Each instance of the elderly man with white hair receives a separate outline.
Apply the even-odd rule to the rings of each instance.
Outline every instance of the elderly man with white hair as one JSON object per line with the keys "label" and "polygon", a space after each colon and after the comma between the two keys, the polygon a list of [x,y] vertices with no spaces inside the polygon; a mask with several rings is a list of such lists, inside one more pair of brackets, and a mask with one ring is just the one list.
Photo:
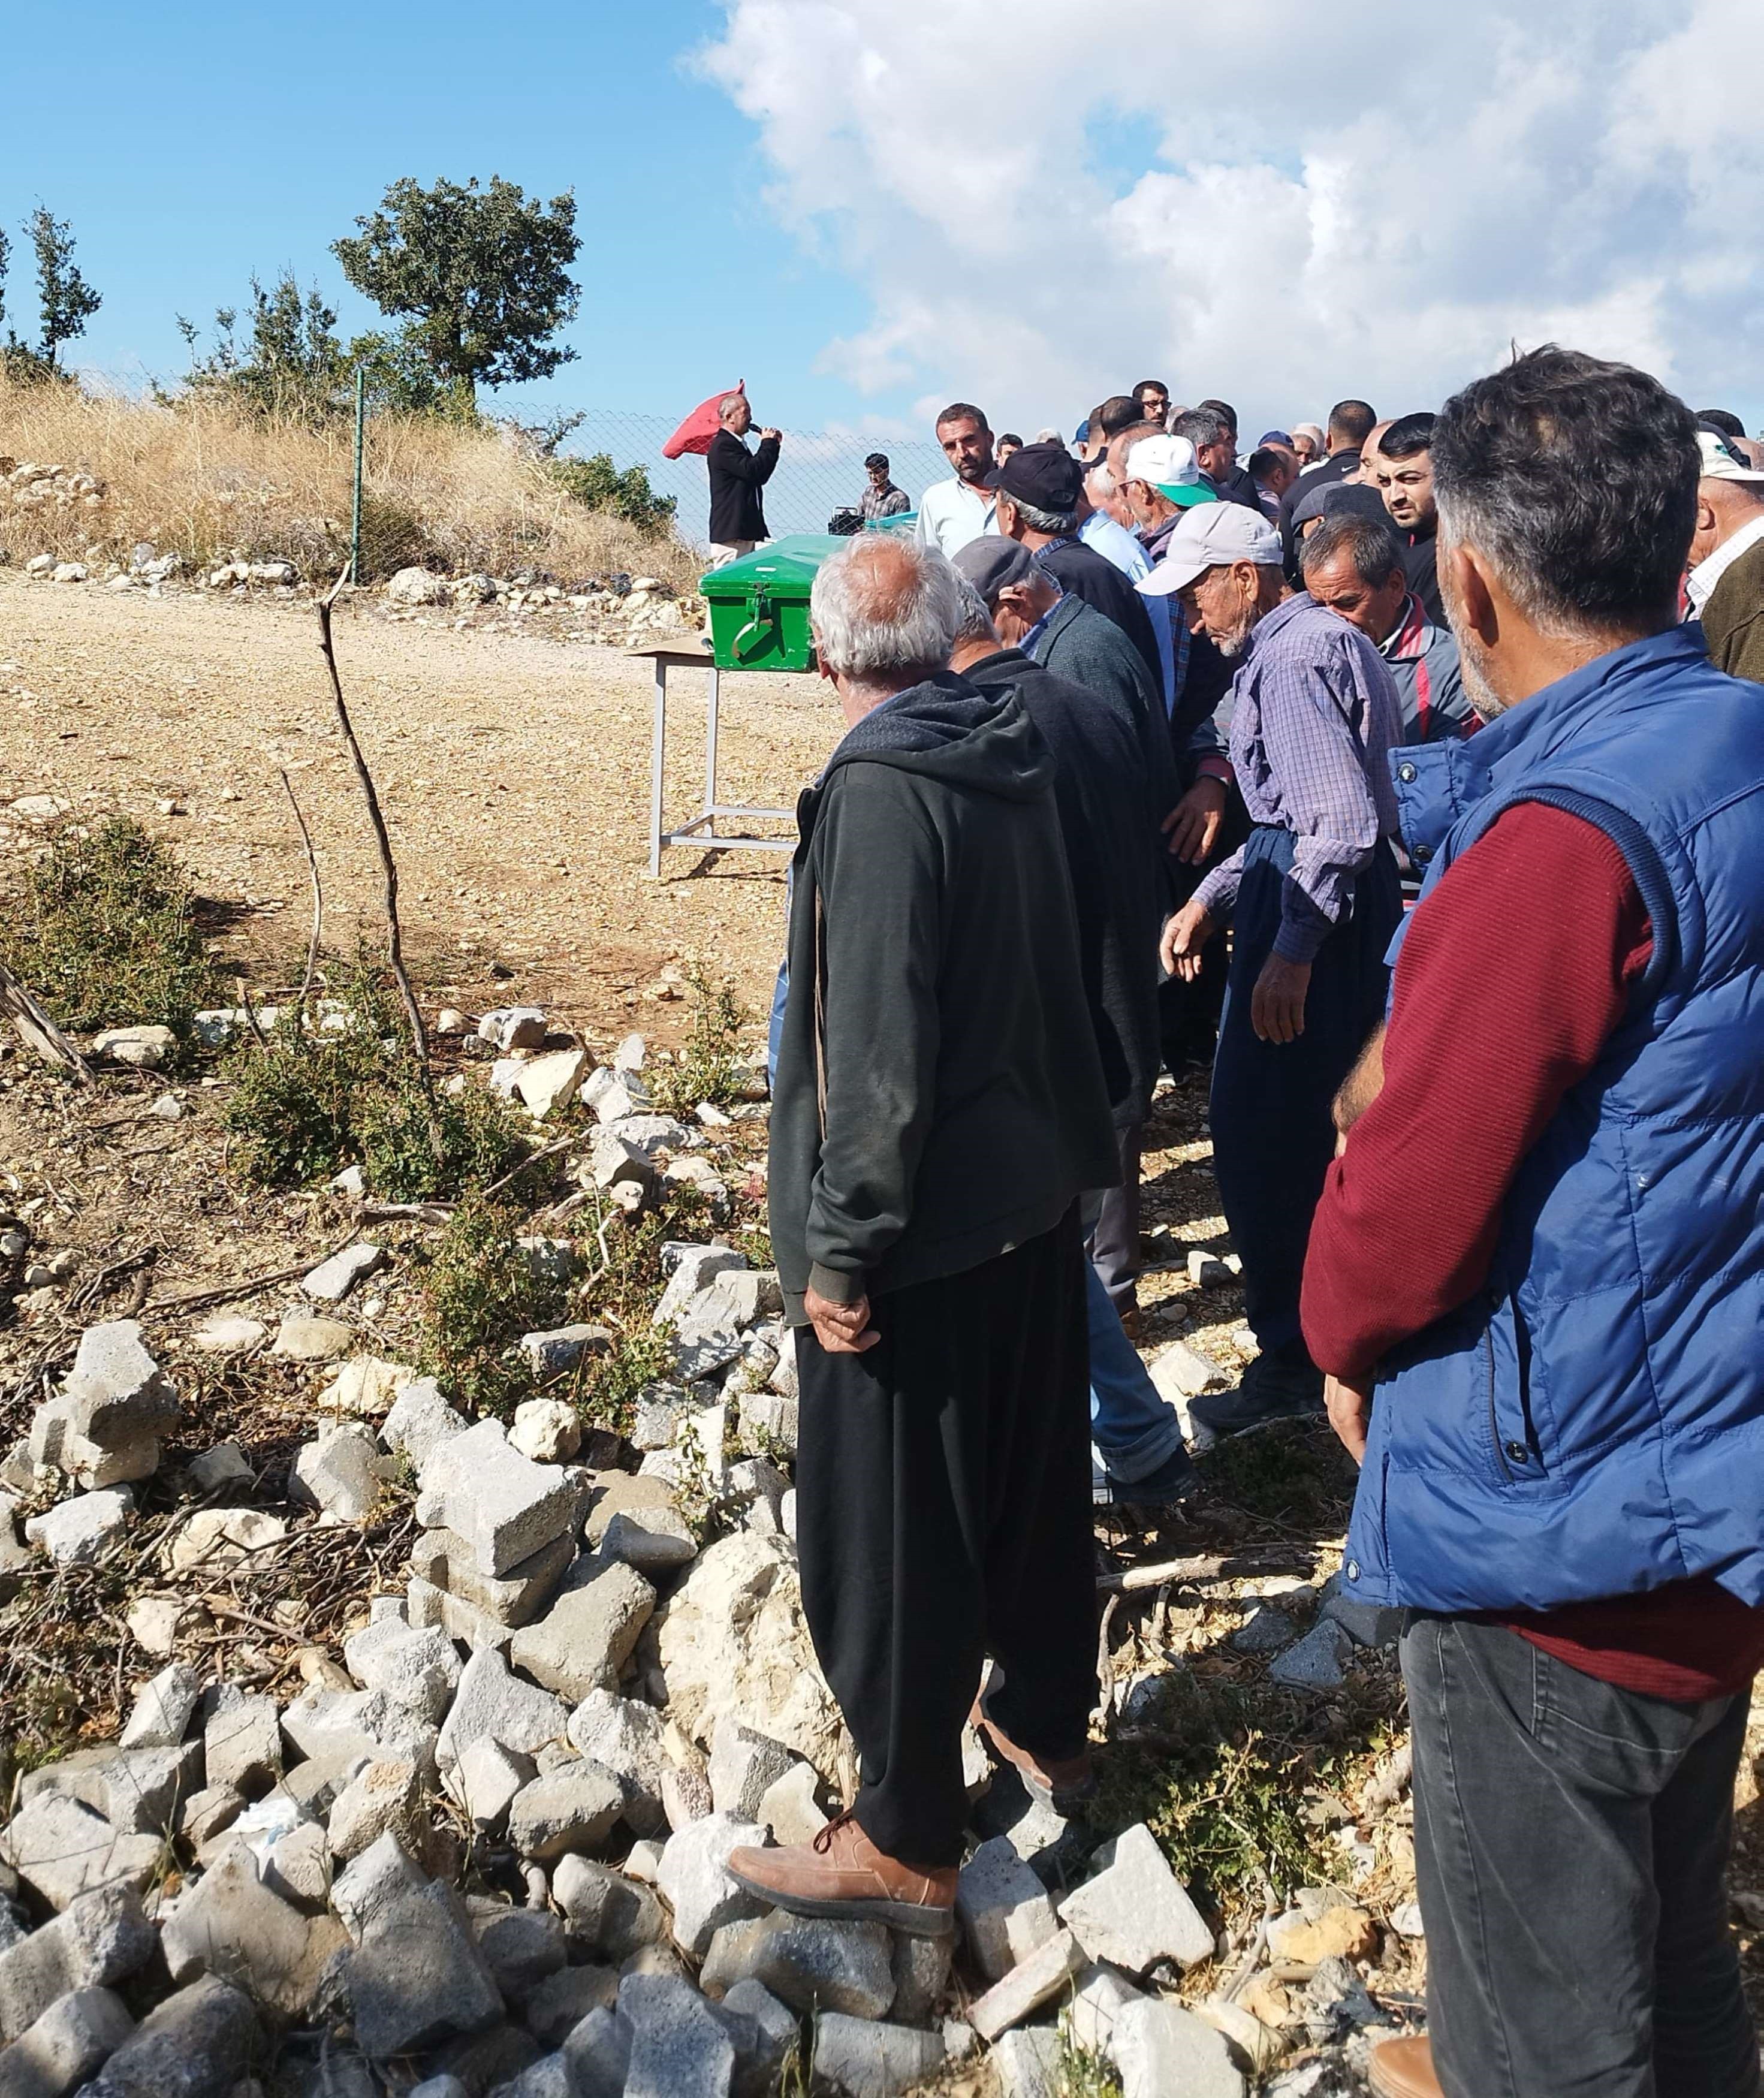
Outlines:
{"label": "elderly man with white hair", "polygon": [[719,405],[719,428],[706,454],[710,499],[709,533],[713,566],[719,566],[749,553],[769,536],[761,493],[778,463],[781,437],[777,428],[762,428],[757,448],[750,453],[744,441],[753,424],[751,407],[744,392],[726,395]]}
{"label": "elderly man with white hair", "polygon": [[1012,690],[984,692],[947,668],[959,623],[956,575],[941,554],[911,538],[867,534],[827,560],[814,580],[810,615],[821,666],[837,692],[848,731],[801,803],[770,1155],[770,1226],[800,1376],[797,1530],[805,1610],[818,1657],[858,1748],[860,1784],[851,1808],[805,1846],[735,1850],[728,1868],[750,1893],[798,1915],[871,1919],[921,1936],[949,1933],[968,1807],[960,1743],[989,1652],[998,1664],[980,1705],[992,1743],[1041,1797],[1069,1812],[1091,1789],[1086,1725],[1096,1694],[1085,1275],[1077,1198],[1118,1173],[1107,1086],[1084,988],[1050,750]]}

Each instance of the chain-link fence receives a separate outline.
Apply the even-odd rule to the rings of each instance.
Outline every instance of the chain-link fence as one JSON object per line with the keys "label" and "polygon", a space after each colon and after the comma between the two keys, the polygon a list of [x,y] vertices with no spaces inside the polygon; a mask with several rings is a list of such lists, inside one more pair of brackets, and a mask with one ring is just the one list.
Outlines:
{"label": "chain-link fence", "polygon": [[[941,449],[932,441],[879,440],[850,431],[809,432],[784,430],[778,467],[762,493],[766,519],[773,535],[824,531],[834,511],[857,506],[868,481],[863,460],[873,451],[882,450],[890,459],[892,477],[916,506],[923,489],[950,472]],[[568,410],[582,416],[559,447],[562,456],[608,454],[616,471],[641,465],[656,493],[677,498],[676,528],[682,539],[700,547],[708,542],[709,500],[705,459],[693,454],[673,461],[663,459],[661,447],[676,425],[665,417],[613,410]],[[540,418],[515,410],[517,419],[531,424]],[[551,420],[561,411],[547,408],[546,419]]]}

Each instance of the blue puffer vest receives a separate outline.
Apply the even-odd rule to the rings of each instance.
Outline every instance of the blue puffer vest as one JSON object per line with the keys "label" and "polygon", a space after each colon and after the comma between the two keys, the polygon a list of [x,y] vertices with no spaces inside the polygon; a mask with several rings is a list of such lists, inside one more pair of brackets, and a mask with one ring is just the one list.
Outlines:
{"label": "blue puffer vest", "polygon": [[[1469,740],[1391,753],[1405,836],[1431,887],[1504,808],[1528,799],[1564,806],[1597,823],[1624,852],[1653,923],[1654,951],[1647,977],[1595,1069],[1569,1094],[1515,1178],[1485,1289],[1382,1363],[1345,1565],[1349,1590],[1365,1600],[1452,1612],[1564,1604],[1710,1574],[1749,1604],[1764,1601],[1764,690],[1715,671],[1693,625],[1621,648],[1540,692]],[[1499,1000],[1498,980],[1469,992]]]}

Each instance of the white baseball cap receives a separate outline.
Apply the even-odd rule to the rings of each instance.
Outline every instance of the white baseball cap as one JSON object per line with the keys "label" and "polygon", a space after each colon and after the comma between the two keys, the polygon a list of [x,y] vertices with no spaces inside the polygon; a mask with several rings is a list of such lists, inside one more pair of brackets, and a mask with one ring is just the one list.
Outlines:
{"label": "white baseball cap", "polygon": [[1128,450],[1125,463],[1126,476],[1156,487],[1167,498],[1183,507],[1217,501],[1216,493],[1202,481],[1195,447],[1187,439],[1161,434],[1139,441]]}
{"label": "white baseball cap", "polygon": [[1144,595],[1168,595],[1188,586],[1210,568],[1241,561],[1278,567],[1283,561],[1281,535],[1271,521],[1236,503],[1219,502],[1186,510],[1169,538],[1162,560],[1134,586]]}
{"label": "white baseball cap", "polygon": [[1733,451],[1722,438],[1709,430],[1700,430],[1697,434],[1702,456],[1700,476],[1764,485],[1764,472],[1752,469]]}

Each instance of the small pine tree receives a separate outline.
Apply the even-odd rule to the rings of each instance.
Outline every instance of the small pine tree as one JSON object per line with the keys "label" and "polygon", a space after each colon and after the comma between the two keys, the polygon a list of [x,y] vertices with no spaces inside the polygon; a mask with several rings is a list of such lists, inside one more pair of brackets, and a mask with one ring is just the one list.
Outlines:
{"label": "small pine tree", "polygon": [[68,222],[56,220],[45,205],[39,204],[25,224],[36,254],[40,316],[40,340],[37,356],[52,372],[59,367],[59,345],[84,334],[87,323],[101,305],[101,296],[86,281],[72,260],[74,244]]}
{"label": "small pine tree", "polygon": [[314,287],[303,295],[290,268],[266,290],[253,276],[248,336],[240,341],[237,309],[217,309],[215,345],[205,358],[197,358],[198,330],[180,315],[177,323],[193,358],[185,384],[194,393],[224,392],[254,414],[318,422],[342,411],[349,399],[349,364],[334,330],[337,316]]}

